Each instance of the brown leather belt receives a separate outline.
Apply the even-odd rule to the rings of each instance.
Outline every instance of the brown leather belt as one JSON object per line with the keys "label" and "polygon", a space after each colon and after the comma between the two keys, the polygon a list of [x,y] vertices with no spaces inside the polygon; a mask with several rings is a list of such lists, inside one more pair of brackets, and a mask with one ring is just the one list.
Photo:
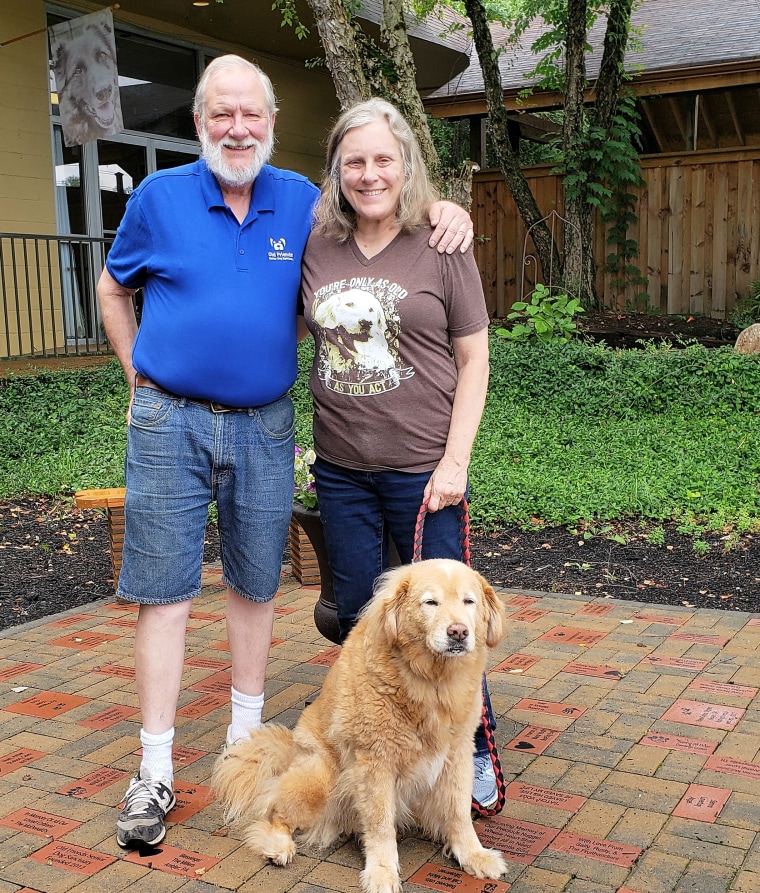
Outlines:
{"label": "brown leather belt", "polygon": [[185,398],[167,390],[140,373],[136,373],[135,380],[136,387],[146,387],[176,399],[184,399],[188,402],[200,405],[214,413],[243,412],[247,412],[249,408],[256,408],[254,407],[238,407],[220,403],[215,401],[196,398]]}

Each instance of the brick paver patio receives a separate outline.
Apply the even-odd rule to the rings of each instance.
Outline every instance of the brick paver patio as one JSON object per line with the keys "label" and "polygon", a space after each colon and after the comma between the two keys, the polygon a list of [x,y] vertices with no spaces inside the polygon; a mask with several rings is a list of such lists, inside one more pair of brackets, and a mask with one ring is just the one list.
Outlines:
{"label": "brick paver patio", "polygon": [[[477,823],[481,839],[504,850],[510,872],[498,882],[477,881],[462,874],[435,843],[409,835],[400,846],[405,893],[458,890],[470,893],[760,893],[760,616],[734,612],[668,608],[604,599],[595,601],[564,595],[501,591],[511,619],[508,637],[490,659],[489,686],[499,725],[497,736],[509,796],[502,815]],[[135,610],[108,600],[0,633],[0,893],[118,893],[240,891],[244,893],[344,893],[357,889],[362,856],[351,839],[329,852],[301,850],[291,867],[277,869],[252,855],[225,825],[207,782],[228,721],[230,677],[219,570],[206,570],[203,595],[192,614],[175,749],[177,807],[169,814],[167,838],[152,856],[121,851],[114,840],[115,808],[139,762],[139,719],[132,658]],[[265,719],[294,724],[305,701],[316,693],[337,650],[315,630],[312,615],[317,589],[300,587],[285,568],[269,662]]]}

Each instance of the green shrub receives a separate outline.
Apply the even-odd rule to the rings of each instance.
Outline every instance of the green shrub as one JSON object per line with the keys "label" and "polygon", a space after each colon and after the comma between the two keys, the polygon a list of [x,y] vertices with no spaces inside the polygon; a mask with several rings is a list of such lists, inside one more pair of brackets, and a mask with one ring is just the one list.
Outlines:
{"label": "green shrub", "polygon": [[125,414],[128,400],[128,388],[119,363],[113,361],[104,366],[68,371],[46,372],[36,376],[19,376],[0,380],[0,495],[7,496],[26,494],[66,494],[82,488],[123,485],[123,469],[126,440]]}
{"label": "green shrub", "polygon": [[471,462],[472,519],[475,526],[496,527],[508,524],[568,525],[581,520],[700,518],[713,529],[741,526],[744,531],[758,528],[760,516],[760,431],[757,424],[757,395],[760,391],[760,358],[737,355],[730,348],[709,350],[693,344],[682,350],[666,347],[613,351],[604,346],[579,343],[511,344],[495,337],[492,341],[491,380],[486,408]]}
{"label": "green shrub", "polygon": [[731,320],[737,328],[743,329],[755,323],[760,322],[760,280],[756,280],[751,285],[749,293],[747,295],[739,297],[731,314]]}
{"label": "green shrub", "polygon": [[[673,518],[698,541],[705,530],[723,530],[731,536],[760,529],[760,404],[760,357],[737,354],[729,348],[709,350],[695,344],[620,350],[573,341],[515,343],[491,334],[491,378],[485,412],[472,455],[470,501],[473,528],[587,524],[600,529],[609,521],[646,521],[656,527]],[[122,485],[126,434],[124,416],[129,391],[116,361],[102,367],[0,381],[0,496],[7,498],[36,494],[65,495],[84,488]],[[296,439],[304,448],[312,444],[308,374],[313,354],[311,339],[299,347],[299,377],[292,390],[296,411]]]}
{"label": "green shrub", "polygon": [[541,342],[569,341],[578,329],[573,317],[584,312],[579,300],[564,293],[552,294],[550,288],[540,283],[535,286],[529,301],[520,301],[513,303],[508,319],[517,321],[511,330],[503,327],[496,329],[496,334],[508,340],[519,342],[537,340]]}
{"label": "green shrub", "polygon": [[309,388],[309,374],[314,354],[314,340],[309,338],[299,345],[298,354],[298,362],[299,370],[297,379],[291,390],[291,396],[293,400],[296,413],[296,444],[305,447],[312,446],[313,442],[312,433],[312,403]]}

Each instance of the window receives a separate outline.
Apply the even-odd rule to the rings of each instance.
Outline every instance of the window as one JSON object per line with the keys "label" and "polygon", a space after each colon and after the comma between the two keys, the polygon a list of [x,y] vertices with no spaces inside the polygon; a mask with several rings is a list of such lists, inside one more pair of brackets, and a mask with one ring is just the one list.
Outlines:
{"label": "window", "polygon": [[[194,49],[130,31],[117,26],[115,34],[119,79],[119,89],[123,119],[125,129],[188,140],[196,140],[191,110],[193,95],[199,72],[200,53]],[[52,69],[50,77],[52,113],[58,115]],[[48,26],[64,21],[68,17],[50,12],[47,18]]]}
{"label": "window", "polygon": [[[199,66],[207,62],[207,54],[200,49],[174,43],[118,25],[115,30],[120,94],[124,131],[107,139],[68,148],[63,145],[51,61],[50,88],[58,234],[74,233],[97,237],[114,235],[130,194],[148,173],[193,161],[200,154],[191,109]],[[55,11],[49,11],[47,21],[49,26],[72,18]]]}
{"label": "window", "polygon": [[195,85],[197,80],[196,53],[192,49],[163,42],[139,35],[121,32],[116,29],[116,42],[122,111],[125,128],[165,136],[194,140],[195,133],[191,109]]}

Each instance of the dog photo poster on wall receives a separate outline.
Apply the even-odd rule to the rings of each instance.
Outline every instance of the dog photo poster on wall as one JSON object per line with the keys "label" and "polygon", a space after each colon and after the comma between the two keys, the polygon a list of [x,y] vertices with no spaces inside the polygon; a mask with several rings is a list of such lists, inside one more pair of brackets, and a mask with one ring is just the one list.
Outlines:
{"label": "dog photo poster on wall", "polygon": [[120,100],[112,11],[106,9],[52,26],[48,29],[53,69],[65,146],[79,145],[116,134],[124,130]]}

